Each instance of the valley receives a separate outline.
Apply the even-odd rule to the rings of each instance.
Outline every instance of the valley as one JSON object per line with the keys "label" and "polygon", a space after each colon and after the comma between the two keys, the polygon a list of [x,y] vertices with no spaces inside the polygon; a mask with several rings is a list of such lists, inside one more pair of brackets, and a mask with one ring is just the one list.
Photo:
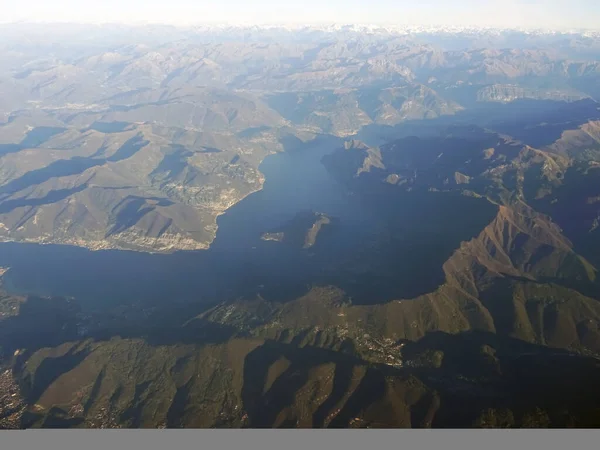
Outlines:
{"label": "valley", "polygon": [[385,32],[253,31],[240,41],[211,32],[180,30],[173,40],[156,42],[142,32],[136,45],[125,45],[120,36],[44,54],[44,47],[21,43],[0,44],[0,92],[3,96],[0,141],[0,428],[178,428],[599,427],[597,378],[600,370],[600,286],[598,280],[598,187],[600,107],[593,86],[599,78],[596,46],[583,52],[568,36],[514,37],[514,48],[504,48],[501,33],[483,50],[472,35],[408,36]]}

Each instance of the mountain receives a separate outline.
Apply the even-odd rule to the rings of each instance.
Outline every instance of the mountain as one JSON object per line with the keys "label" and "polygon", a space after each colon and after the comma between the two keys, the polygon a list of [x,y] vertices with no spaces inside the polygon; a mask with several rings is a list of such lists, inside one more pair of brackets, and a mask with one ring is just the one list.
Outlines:
{"label": "mountain", "polygon": [[[6,40],[0,51],[6,69],[0,75],[4,120],[0,126],[3,240],[73,244],[93,248],[123,248],[158,252],[206,248],[214,238],[218,214],[262,186],[258,166],[267,155],[283,150],[279,130],[305,140],[318,133],[350,139],[366,131],[376,137],[382,129],[425,119],[438,120],[464,115],[470,107],[492,102],[510,103],[520,99],[574,101],[594,97],[599,71],[595,58],[553,47],[554,37],[542,37],[535,45],[522,42],[513,48],[479,47],[453,48],[453,36],[442,33],[433,38],[380,30],[367,34],[345,29],[305,35],[305,31],[271,30],[288,38],[273,42],[268,30],[252,32],[248,39],[239,41],[216,30],[181,31],[180,39],[150,38],[142,33],[135,41],[116,33],[105,45],[91,37],[87,47],[72,43],[59,53],[42,51],[33,33],[29,44]],[[141,146],[138,152],[124,150],[107,166],[96,150],[127,142]],[[48,231],[33,221],[58,223]],[[189,168],[165,172],[166,164]],[[82,152],[82,143],[88,139],[95,142]],[[173,146],[186,139],[186,151]],[[143,168],[135,159],[144,159]]]}
{"label": "mountain", "polygon": [[[261,145],[246,144],[257,149],[252,157],[246,158],[243,152],[229,146],[241,142],[232,137],[180,130],[173,137],[173,132],[150,124],[116,126],[96,121],[89,129],[60,129],[50,138],[32,148],[26,142],[43,133],[45,129],[35,128],[16,146],[2,156],[0,220],[3,240],[60,243],[79,245],[94,249],[109,248],[125,248],[152,251],[207,248],[214,236],[216,216],[245,196],[261,188],[262,178],[255,159],[261,152],[268,153]],[[213,145],[228,145],[222,150]]]}
{"label": "mountain", "polygon": [[[404,138],[376,148],[355,140],[324,158],[324,165],[354,194],[364,198],[384,225],[345,259],[327,259],[326,277],[295,298],[281,302],[244,289],[243,297],[205,306],[199,314],[195,303],[177,308],[161,303],[139,316],[124,315],[118,321],[86,318],[77,302],[54,299],[2,300],[11,314],[3,320],[2,348],[10,356],[24,406],[19,423],[23,426],[62,427],[542,427],[598,426],[596,377],[598,368],[600,310],[595,265],[579,253],[580,249],[548,215],[535,209],[568,186],[582,156],[573,146],[565,152],[565,136],[588,134],[594,123],[566,133],[543,151],[489,130],[473,127],[450,127],[437,136]],[[274,247],[286,244],[302,252],[308,238],[318,237],[310,264],[320,266],[320,255],[339,232],[321,235],[321,226],[332,221],[326,215],[306,212],[261,237]],[[119,307],[102,307],[119,316]]]}
{"label": "mountain", "polygon": [[285,29],[187,29],[87,30],[87,40],[74,39],[86,30],[57,30],[52,39],[28,29],[29,40],[15,39],[15,27],[3,25],[0,61],[0,203],[0,428],[164,428],[409,428],[599,427],[600,328],[599,242],[600,107],[597,102],[599,35],[527,33],[512,31],[395,30],[353,27]]}

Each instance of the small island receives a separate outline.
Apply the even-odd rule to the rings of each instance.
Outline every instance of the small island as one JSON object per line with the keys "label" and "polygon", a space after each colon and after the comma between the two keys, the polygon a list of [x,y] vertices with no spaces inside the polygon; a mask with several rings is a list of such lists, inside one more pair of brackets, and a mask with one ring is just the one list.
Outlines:
{"label": "small island", "polygon": [[266,232],[261,235],[261,240],[282,242],[306,249],[315,245],[319,236],[324,229],[334,224],[337,220],[323,213],[310,211],[299,212],[293,219],[277,229]]}

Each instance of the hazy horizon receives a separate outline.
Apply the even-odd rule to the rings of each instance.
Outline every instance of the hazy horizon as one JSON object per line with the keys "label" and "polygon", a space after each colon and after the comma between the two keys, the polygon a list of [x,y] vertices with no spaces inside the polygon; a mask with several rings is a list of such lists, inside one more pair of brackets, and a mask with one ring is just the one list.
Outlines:
{"label": "hazy horizon", "polygon": [[17,4],[10,4],[3,0],[1,23],[27,22],[31,23],[48,22],[76,23],[159,24],[184,26],[205,24],[256,25],[278,24],[301,25],[341,23],[352,23],[392,25],[488,27],[502,28],[599,29],[600,4],[592,0],[574,0],[567,2],[560,0],[482,0],[462,0],[450,3],[442,0],[425,0],[416,5],[412,2],[384,0],[333,0],[326,2],[315,0],[306,0],[300,4],[282,4],[273,0],[258,0],[250,4],[241,0],[223,0],[216,5],[199,5],[187,0],[171,0],[167,2],[156,0],[130,0],[126,1],[106,0],[93,6],[74,0],[24,0]]}

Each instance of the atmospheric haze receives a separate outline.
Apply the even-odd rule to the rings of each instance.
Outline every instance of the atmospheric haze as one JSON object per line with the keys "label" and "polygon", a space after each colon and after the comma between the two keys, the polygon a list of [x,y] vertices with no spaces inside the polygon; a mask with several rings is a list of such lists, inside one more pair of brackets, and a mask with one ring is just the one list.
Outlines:
{"label": "atmospheric haze", "polygon": [[303,24],[326,23],[358,23],[435,26],[497,27],[501,28],[596,29],[600,15],[600,3],[594,0],[573,0],[569,2],[558,0],[460,0],[453,1],[433,0],[416,2],[403,0],[330,0],[326,2],[315,0],[305,0],[301,2],[284,2],[273,0],[258,0],[251,2],[243,0],[225,0],[218,2],[197,2],[189,0],[172,0],[168,2],[160,0],[106,0],[102,2],[82,2],[78,0],[24,0],[18,3],[7,0],[1,0],[0,4],[1,22],[68,22],[91,23],[125,23],[129,24],[156,23],[179,25],[188,25],[213,23],[230,24]]}

